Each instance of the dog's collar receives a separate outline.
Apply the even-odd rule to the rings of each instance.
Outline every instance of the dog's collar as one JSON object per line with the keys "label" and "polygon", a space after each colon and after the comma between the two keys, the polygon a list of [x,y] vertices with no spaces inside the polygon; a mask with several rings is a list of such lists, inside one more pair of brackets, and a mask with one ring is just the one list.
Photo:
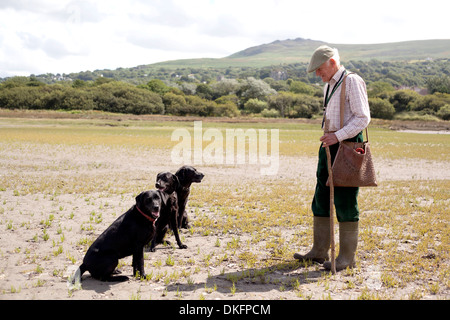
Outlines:
{"label": "dog's collar", "polygon": [[153,218],[147,215],[136,205],[135,206],[136,208],[140,214],[141,214],[151,222],[154,224],[155,224],[156,219]]}

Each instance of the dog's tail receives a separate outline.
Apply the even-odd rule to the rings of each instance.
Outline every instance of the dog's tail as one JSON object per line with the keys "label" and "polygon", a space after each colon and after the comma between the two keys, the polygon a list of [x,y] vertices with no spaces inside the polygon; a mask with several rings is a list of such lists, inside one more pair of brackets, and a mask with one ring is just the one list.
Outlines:
{"label": "dog's tail", "polygon": [[79,267],[78,267],[76,271],[72,275],[68,277],[67,281],[67,285],[70,291],[71,290],[77,290],[81,289],[81,277],[86,270],[84,264],[83,264]]}

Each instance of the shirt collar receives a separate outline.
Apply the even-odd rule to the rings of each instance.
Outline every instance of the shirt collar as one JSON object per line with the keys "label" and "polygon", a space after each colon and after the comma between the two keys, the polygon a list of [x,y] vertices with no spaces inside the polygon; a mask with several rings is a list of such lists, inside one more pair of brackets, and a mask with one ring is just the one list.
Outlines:
{"label": "shirt collar", "polygon": [[339,81],[340,78],[343,72],[345,72],[345,67],[343,66],[341,66],[337,72],[335,74],[330,81],[330,85],[334,85],[337,81]]}

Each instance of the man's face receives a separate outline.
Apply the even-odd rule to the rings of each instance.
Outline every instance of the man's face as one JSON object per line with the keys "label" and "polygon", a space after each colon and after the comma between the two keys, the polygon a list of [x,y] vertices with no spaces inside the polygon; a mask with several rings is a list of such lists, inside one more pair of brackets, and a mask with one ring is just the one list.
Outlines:
{"label": "man's face", "polygon": [[323,82],[329,82],[334,75],[337,71],[338,69],[334,60],[331,59],[321,65],[315,72],[316,76],[317,76],[321,77]]}

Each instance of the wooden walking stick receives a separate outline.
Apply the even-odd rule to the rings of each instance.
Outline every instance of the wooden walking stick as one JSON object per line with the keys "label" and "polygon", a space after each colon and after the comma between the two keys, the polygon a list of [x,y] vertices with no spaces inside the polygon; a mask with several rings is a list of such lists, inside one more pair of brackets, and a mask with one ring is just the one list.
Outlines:
{"label": "wooden walking stick", "polygon": [[[325,147],[326,150],[329,179],[330,195],[330,235],[331,257],[331,270],[332,274],[336,274],[335,255],[336,257],[335,248],[334,215],[334,187],[332,169],[331,159],[331,155],[330,150],[327,144]],[[325,132],[327,131],[329,121],[326,121]]]}

